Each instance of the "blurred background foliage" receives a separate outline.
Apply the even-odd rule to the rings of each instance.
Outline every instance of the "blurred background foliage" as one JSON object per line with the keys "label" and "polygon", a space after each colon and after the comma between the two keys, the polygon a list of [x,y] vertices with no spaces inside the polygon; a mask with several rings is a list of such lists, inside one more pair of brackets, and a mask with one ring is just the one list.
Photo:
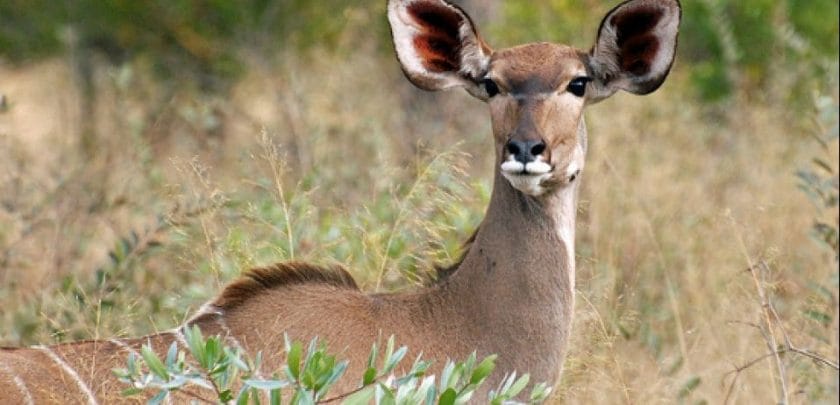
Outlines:
{"label": "blurred background foliage", "polygon": [[74,48],[103,52],[114,63],[144,57],[154,61],[158,72],[165,78],[197,78],[206,89],[215,90],[236,79],[244,67],[243,58],[246,51],[276,51],[285,47],[333,46],[346,21],[348,13],[364,6],[372,14],[383,6],[360,0],[334,0],[328,8],[317,2],[302,0],[250,0],[242,1],[208,0],[203,1],[187,0],[166,1],[84,0],[72,2],[57,2],[38,0],[6,0],[0,3],[0,54],[14,62],[19,62],[58,55]]}
{"label": "blurred background foliage", "polygon": [[[152,60],[162,77],[197,80],[203,89],[223,88],[242,73],[248,52],[275,53],[288,48],[326,47],[335,50],[340,34],[353,18],[363,18],[365,28],[374,34],[368,40],[385,38],[384,1],[348,0],[331,0],[329,7],[309,0],[248,0],[235,2],[220,0],[155,0],[142,2],[121,0],[82,0],[71,2],[55,2],[47,0],[5,0],[0,3],[0,56],[16,63],[59,55],[75,48],[100,51],[115,63],[142,57]],[[774,79],[773,71],[791,69],[803,58],[835,58],[838,51],[838,2],[834,0],[683,0],[684,18],[680,42],[680,63],[693,66],[690,74],[696,93],[705,100],[718,101],[732,95],[734,88],[757,91]],[[548,38],[562,42],[571,40],[578,47],[588,47],[594,38],[593,21],[616,4],[614,0],[551,0],[536,2],[529,0],[462,0],[470,10],[483,9],[492,19],[490,43],[505,45]],[[795,79],[803,84],[824,73],[811,71]],[[387,54],[389,46],[379,46]]]}

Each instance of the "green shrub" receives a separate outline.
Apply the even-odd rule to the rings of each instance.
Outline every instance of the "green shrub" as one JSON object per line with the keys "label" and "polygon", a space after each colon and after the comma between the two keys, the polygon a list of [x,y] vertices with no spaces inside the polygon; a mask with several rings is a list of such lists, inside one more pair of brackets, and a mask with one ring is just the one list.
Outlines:
{"label": "green shrub", "polygon": [[[409,350],[406,346],[395,348],[394,336],[390,337],[381,357],[376,343],[372,348],[365,373],[356,390],[346,393],[332,393],[331,389],[343,376],[348,363],[327,352],[325,344],[313,338],[305,352],[300,342],[285,341],[286,366],[266,379],[259,373],[262,355],[258,353],[253,360],[236,349],[225,345],[219,337],[203,338],[197,326],[184,330],[189,353],[197,364],[195,368],[187,364],[185,352],[179,350],[176,341],[172,344],[163,360],[148,346],[143,346],[140,360],[133,353],[128,356],[126,368],[114,370],[115,375],[123,382],[131,386],[122,393],[126,396],[133,396],[151,390],[158,390],[148,404],[160,404],[173,392],[195,385],[214,392],[218,403],[261,404],[261,398],[268,398],[270,404],[284,403],[298,405],[337,402],[347,405],[376,404],[435,404],[448,405],[469,403],[479,387],[483,385],[495,368],[495,356],[489,356],[478,362],[475,352],[463,362],[447,361],[436,384],[436,377],[427,373],[431,363],[418,357],[406,373],[396,376],[395,371]],[[519,377],[515,373],[505,376],[497,389],[489,391],[487,402],[494,405],[509,403],[523,391],[529,382],[529,374]],[[526,404],[542,403],[552,390],[542,382],[533,387]]]}

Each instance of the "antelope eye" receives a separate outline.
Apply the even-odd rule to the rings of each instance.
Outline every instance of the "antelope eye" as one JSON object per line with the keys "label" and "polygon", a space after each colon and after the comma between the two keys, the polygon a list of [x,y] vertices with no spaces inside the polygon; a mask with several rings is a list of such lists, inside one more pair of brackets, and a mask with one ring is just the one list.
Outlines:
{"label": "antelope eye", "polygon": [[567,90],[571,93],[578,97],[582,97],[585,95],[587,83],[593,80],[588,77],[577,77],[572,80],[569,84]]}
{"label": "antelope eye", "polygon": [[499,94],[499,89],[497,85],[492,79],[486,78],[482,81],[482,86],[483,86],[488,95],[488,97],[493,97],[498,94]]}

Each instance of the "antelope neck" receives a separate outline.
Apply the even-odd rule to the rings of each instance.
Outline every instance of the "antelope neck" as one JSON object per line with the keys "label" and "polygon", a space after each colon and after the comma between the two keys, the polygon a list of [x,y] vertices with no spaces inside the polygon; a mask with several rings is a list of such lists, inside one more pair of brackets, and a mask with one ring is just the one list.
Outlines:
{"label": "antelope neck", "polygon": [[[463,262],[446,286],[458,304],[479,322],[487,322],[489,326],[498,322],[508,322],[512,319],[496,319],[500,313],[520,314],[526,321],[536,310],[542,313],[534,316],[545,321],[558,322],[570,319],[573,302],[574,274],[574,244],[577,183],[549,191],[538,197],[528,196],[513,188],[497,168],[495,176],[493,192],[485,218]],[[502,311],[488,311],[488,308],[507,308]],[[470,298],[459,302],[458,297]]]}

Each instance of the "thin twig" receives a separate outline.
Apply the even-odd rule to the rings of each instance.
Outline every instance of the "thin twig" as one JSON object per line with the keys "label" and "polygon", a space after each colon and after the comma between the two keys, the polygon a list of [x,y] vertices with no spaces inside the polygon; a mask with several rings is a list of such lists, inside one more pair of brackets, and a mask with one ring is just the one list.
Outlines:
{"label": "thin twig", "polygon": [[736,383],[742,372],[748,369],[766,359],[772,356],[777,356],[784,352],[784,350],[768,353],[748,362],[741,366],[738,366],[733,370],[725,374],[723,378],[724,380],[730,375],[734,373],[734,377],[727,390],[727,393],[723,402],[725,404],[729,403],[729,399],[734,389]]}
{"label": "thin twig", "polygon": [[[766,329],[760,328],[764,337],[766,344],[771,351],[778,346],[774,332],[773,323],[769,309],[772,305],[768,297],[762,281],[759,276],[765,276],[768,269],[766,262],[761,261],[756,265],[750,265],[750,273],[753,279],[761,303],[762,313],[766,325]],[[778,372],[778,379],[780,384],[781,398],[783,404],[789,403],[789,393],[786,378],[786,369],[779,352],[775,350],[773,358]],[[760,274],[757,270],[762,270]]]}
{"label": "thin twig", "polygon": [[[733,370],[724,375],[723,380],[734,373],[734,377],[729,385],[723,404],[728,403],[737,381],[742,372],[769,358],[774,358],[780,373],[781,388],[785,403],[787,403],[787,389],[784,376],[784,365],[781,360],[781,355],[791,353],[806,357],[819,364],[832,368],[836,371],[840,370],[838,364],[824,357],[807,350],[795,346],[783,323],[782,319],[773,305],[764,287],[766,280],[760,280],[757,273],[760,269],[763,276],[767,274],[768,266],[763,260],[754,265],[750,265],[749,271],[755,283],[757,293],[761,302],[762,313],[766,326],[755,323],[743,321],[729,321],[730,324],[739,324],[755,328],[761,333],[771,351],[740,366],[735,366]],[[776,346],[774,332],[775,328],[780,331],[784,340],[783,347],[775,350]]]}
{"label": "thin twig", "polygon": [[816,354],[804,349],[800,349],[792,346],[786,348],[786,350],[800,355],[811,359],[816,362],[832,368],[837,371],[840,371],[838,364],[826,358]]}
{"label": "thin twig", "polygon": [[[756,263],[748,252],[746,245],[740,234],[736,232],[738,242],[745,258],[748,264],[748,269],[755,286],[761,308],[761,313],[765,326],[759,328],[769,349],[773,355],[778,375],[775,379],[771,368],[771,380],[775,384],[777,379],[780,385],[779,390],[782,397],[777,401],[785,404],[789,403],[789,396],[786,381],[786,374],[784,365],[779,355],[773,352],[778,346],[773,331],[773,323],[769,313],[766,308],[770,303],[763,285],[757,270],[762,269],[767,270],[767,265],[763,260]],[[733,227],[735,227],[735,221],[731,214],[729,218]]]}
{"label": "thin twig", "polygon": [[382,377],[379,377],[369,384],[368,385],[364,385],[360,387],[346,393],[322,400],[317,401],[317,404],[322,404],[329,403],[337,401],[344,399],[361,391],[377,383]]}
{"label": "thin twig", "polygon": [[179,392],[181,392],[194,399],[203,402],[201,403],[211,404],[215,404],[216,402],[206,399],[195,393],[185,390],[179,390]]}
{"label": "thin twig", "polygon": [[[818,363],[832,368],[836,370],[840,370],[837,363],[832,362],[832,361],[811,352],[793,347],[786,347],[781,349],[765,354],[746,363],[740,366],[736,366],[734,370],[732,370],[724,375],[724,379],[733,374],[736,374],[733,380],[732,385],[734,383],[740,373],[748,369],[766,359],[775,356],[779,356],[788,353],[794,353],[809,358]],[[728,402],[729,395],[728,394],[724,403]]]}

